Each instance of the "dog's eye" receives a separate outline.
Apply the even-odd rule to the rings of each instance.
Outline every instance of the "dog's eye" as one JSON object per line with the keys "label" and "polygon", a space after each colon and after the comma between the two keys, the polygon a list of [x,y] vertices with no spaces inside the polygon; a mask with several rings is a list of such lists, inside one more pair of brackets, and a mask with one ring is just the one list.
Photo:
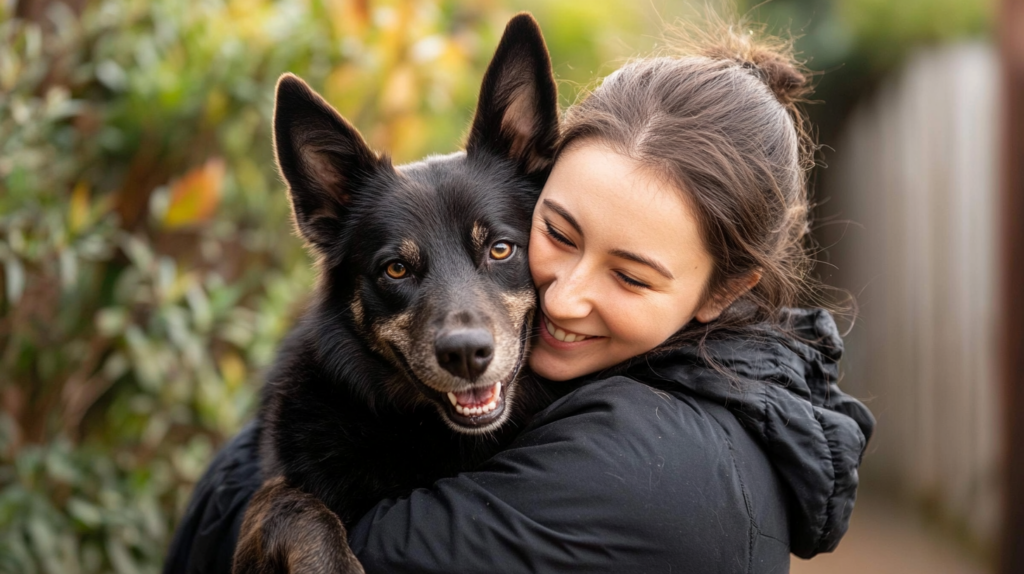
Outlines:
{"label": "dog's eye", "polygon": [[493,244],[490,250],[490,258],[497,260],[504,260],[509,258],[515,251],[515,246],[509,242],[500,241]]}
{"label": "dog's eye", "polygon": [[393,279],[401,279],[406,277],[409,272],[407,266],[400,262],[396,261],[389,264],[386,269],[386,274]]}

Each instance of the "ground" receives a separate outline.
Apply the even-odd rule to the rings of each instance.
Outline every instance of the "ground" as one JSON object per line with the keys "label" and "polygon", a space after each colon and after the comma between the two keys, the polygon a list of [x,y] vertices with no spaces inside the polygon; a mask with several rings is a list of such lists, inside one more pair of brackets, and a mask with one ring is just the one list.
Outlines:
{"label": "ground", "polygon": [[904,508],[866,494],[859,499],[852,517],[850,530],[834,553],[821,555],[809,561],[793,558],[791,574],[987,574],[990,570],[961,550],[958,546]]}

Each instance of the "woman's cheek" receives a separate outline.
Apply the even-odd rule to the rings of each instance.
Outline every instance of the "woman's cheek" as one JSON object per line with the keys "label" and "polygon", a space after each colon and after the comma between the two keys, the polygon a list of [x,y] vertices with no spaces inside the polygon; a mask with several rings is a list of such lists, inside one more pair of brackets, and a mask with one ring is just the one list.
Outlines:
{"label": "woman's cheek", "polygon": [[616,318],[614,325],[609,325],[623,345],[628,348],[629,356],[639,355],[653,349],[662,343],[678,330],[676,326],[675,314],[671,308],[657,303],[649,298],[637,297],[630,298],[619,297],[619,303],[610,315]]}
{"label": "woman's cheek", "polygon": [[[544,238],[537,238],[531,237],[530,245],[528,250],[530,271],[535,286],[539,287],[551,281],[556,260],[557,251],[550,246]],[[538,233],[535,228],[532,235],[536,236]]]}

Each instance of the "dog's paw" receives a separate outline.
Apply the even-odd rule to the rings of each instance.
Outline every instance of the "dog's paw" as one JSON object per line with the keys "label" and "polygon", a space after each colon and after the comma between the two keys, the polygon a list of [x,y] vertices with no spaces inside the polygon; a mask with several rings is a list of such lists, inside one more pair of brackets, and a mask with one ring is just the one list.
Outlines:
{"label": "dog's paw", "polygon": [[281,476],[266,481],[252,500],[244,518],[234,555],[233,574],[363,574],[364,570],[347,544],[347,533],[340,519],[315,497],[287,485]]}

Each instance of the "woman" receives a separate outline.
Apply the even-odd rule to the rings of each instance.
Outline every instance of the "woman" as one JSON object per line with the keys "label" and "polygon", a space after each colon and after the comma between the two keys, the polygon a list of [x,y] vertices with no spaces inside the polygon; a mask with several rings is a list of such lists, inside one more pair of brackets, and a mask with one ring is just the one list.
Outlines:
{"label": "woman", "polygon": [[[840,392],[836,384],[842,343],[828,312],[787,309],[808,293],[808,259],[802,246],[808,227],[806,176],[810,153],[793,102],[805,94],[805,80],[786,51],[724,29],[683,56],[635,60],[610,75],[596,91],[568,111],[558,159],[535,210],[529,249],[531,271],[540,295],[538,334],[530,359],[531,368],[564,396],[538,415],[512,445],[479,468],[379,505],[350,529],[350,544],[368,572],[787,572],[790,552],[806,558],[835,548],[846,529],[855,497],[858,465],[874,421],[862,404]],[[241,485],[253,449],[243,433],[214,466],[226,469],[223,484]],[[239,487],[231,504],[243,507],[252,491]]]}

